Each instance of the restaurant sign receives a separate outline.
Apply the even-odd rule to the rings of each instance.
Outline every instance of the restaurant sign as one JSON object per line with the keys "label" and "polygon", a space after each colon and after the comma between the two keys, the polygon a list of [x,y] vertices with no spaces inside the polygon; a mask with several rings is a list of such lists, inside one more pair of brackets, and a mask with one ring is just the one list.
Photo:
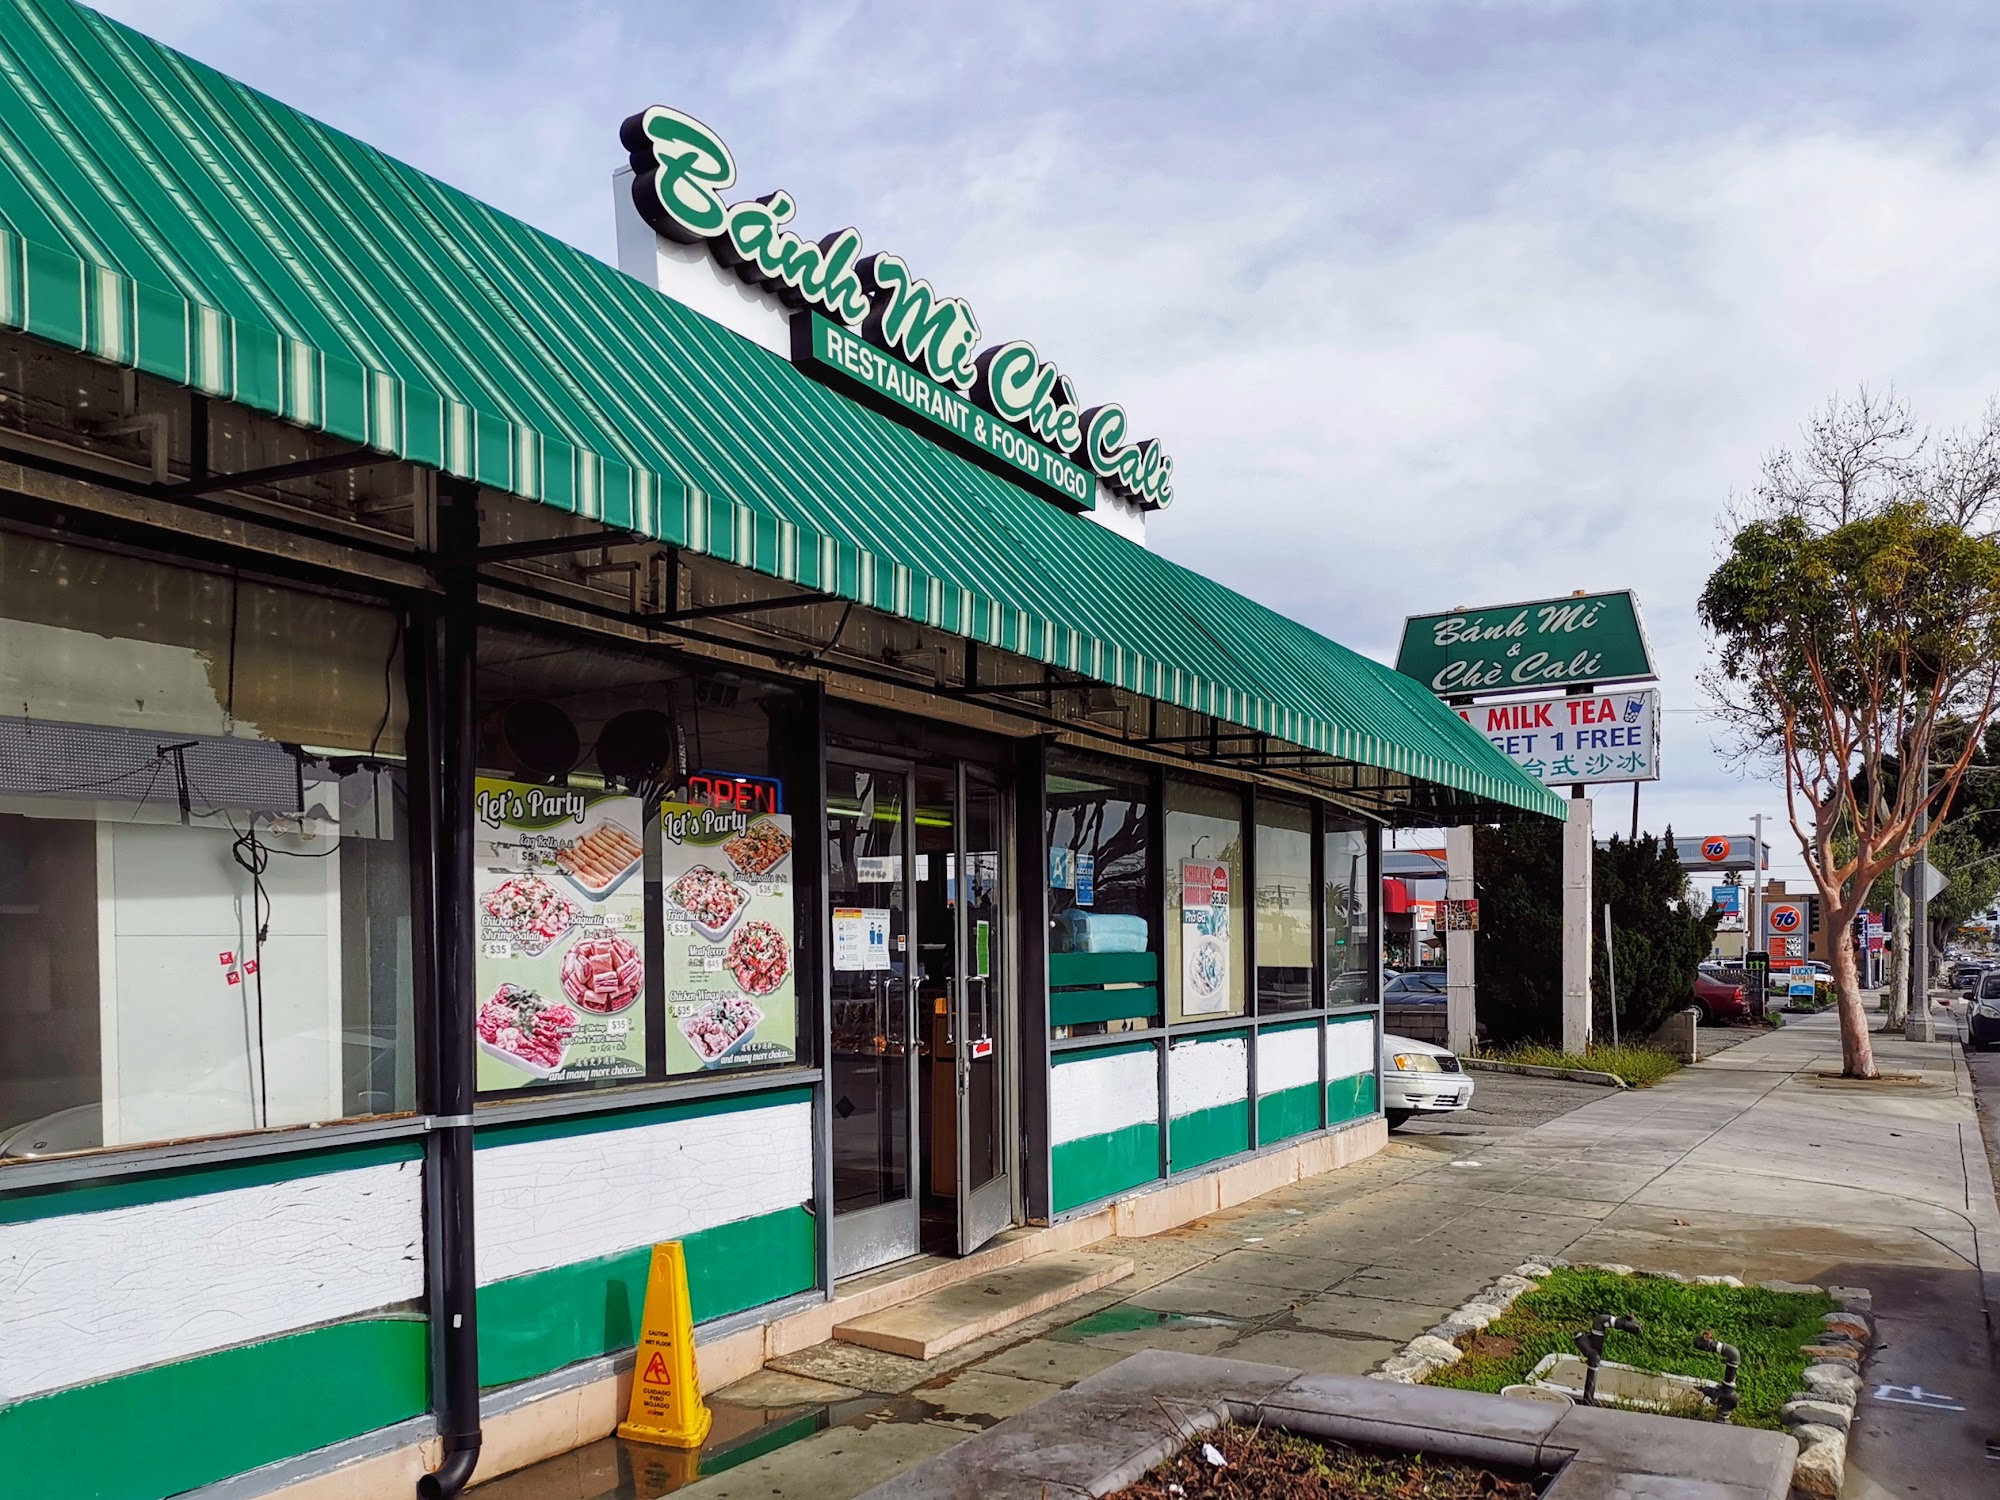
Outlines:
{"label": "restaurant sign", "polygon": [[1420,680],[1440,695],[1457,696],[1646,680],[1656,676],[1634,595],[1629,591],[1579,595],[1517,604],[1408,617],[1397,661],[1397,671]]}
{"label": "restaurant sign", "polygon": [[1459,716],[1484,733],[1495,748],[1544,785],[1569,785],[1656,780],[1660,777],[1657,690],[1648,688],[1490,702],[1458,708]]}
{"label": "restaurant sign", "polygon": [[793,359],[801,368],[1016,482],[1026,482],[1073,510],[1094,509],[1094,480],[1150,510],[1171,504],[1173,463],[1155,440],[1130,439],[1127,413],[1115,402],[1083,407],[1068,376],[1020,339],[980,349],[983,334],[971,307],[961,298],[944,296],[893,253],[864,251],[860,233],[849,227],[811,241],[786,228],[796,212],[795,200],[783,190],[727,203],[721,195],[737,181],[734,157],[719,136],[691,116],[657,105],[625,120],[620,139],[631,157],[634,207],[658,234],[682,244],[705,244],[715,261],[745,282],[770,292],[792,309]]}

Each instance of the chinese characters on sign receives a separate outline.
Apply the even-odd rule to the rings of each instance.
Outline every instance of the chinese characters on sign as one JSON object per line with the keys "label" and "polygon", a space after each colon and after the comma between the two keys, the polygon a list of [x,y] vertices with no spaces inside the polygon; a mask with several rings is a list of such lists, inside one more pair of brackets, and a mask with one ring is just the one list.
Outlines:
{"label": "chinese characters on sign", "polygon": [[1660,778],[1657,689],[1602,691],[1578,696],[1540,696],[1459,707],[1458,715],[1486,735],[1495,748],[1544,785],[1651,781]]}

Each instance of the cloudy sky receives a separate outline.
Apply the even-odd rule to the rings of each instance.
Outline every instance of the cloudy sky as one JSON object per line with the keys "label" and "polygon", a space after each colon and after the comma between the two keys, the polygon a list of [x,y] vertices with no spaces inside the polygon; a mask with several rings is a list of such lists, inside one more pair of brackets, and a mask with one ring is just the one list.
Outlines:
{"label": "cloudy sky", "polygon": [[[1031,338],[1095,399],[1117,399],[1176,456],[1177,505],[1154,523],[1155,546],[1361,650],[1389,659],[1406,613],[1618,586],[1637,589],[1663,670],[1667,779],[1643,792],[1641,824],[1688,834],[1745,829],[1752,811],[1783,812],[1778,789],[1740,782],[1717,762],[1694,682],[1704,651],[1692,604],[1716,551],[1716,512],[1816,403],[1859,382],[1896,385],[1933,425],[1967,422],[2000,386],[2000,6],[1935,0],[1907,4],[1356,0],[1346,3],[695,4],[672,0],[343,0],[110,0],[108,12],[599,256],[613,259],[610,184],[621,117],[654,101],[695,113],[732,143],[747,192],[790,189],[803,231],[852,225],[976,307],[989,336]],[[1629,795],[1602,795],[1599,825],[1625,826]]]}

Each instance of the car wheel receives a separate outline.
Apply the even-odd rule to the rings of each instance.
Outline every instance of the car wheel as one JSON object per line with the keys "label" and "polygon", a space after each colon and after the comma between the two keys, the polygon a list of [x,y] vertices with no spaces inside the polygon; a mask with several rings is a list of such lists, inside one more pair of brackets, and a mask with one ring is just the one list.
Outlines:
{"label": "car wheel", "polygon": [[1703,1001],[1696,1001],[1693,1007],[1698,1015],[1698,1023],[1703,1026],[1710,1026],[1714,1024],[1713,1015],[1707,1003]]}
{"label": "car wheel", "polygon": [[1409,1110],[1402,1110],[1390,1109],[1385,1111],[1385,1116],[1388,1128],[1392,1130],[1398,1129],[1408,1122],[1414,1112]]}

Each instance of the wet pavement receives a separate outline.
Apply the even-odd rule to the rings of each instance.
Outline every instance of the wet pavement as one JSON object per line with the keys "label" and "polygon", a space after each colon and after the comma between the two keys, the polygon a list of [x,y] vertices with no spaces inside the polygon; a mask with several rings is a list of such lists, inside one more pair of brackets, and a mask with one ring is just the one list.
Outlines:
{"label": "wet pavement", "polygon": [[[1967,1074],[1957,1046],[1877,1038],[1882,1067],[1908,1076],[1888,1086],[1838,1080],[1838,1043],[1829,1015],[1754,1037],[1648,1091],[1481,1075],[1479,1111],[1396,1134],[1378,1157],[1158,1236],[1092,1245],[1135,1261],[1131,1279],[925,1363],[839,1343],[803,1350],[710,1397],[717,1428],[700,1456],[604,1441],[478,1489],[484,1500],[619,1500],[678,1492],[696,1500],[843,1500],[1142,1348],[1170,1348],[1343,1374],[1364,1373],[1493,1277],[1532,1255],[1874,1288],[1881,1338],[1857,1422],[1845,1496],[1972,1496],[2000,1493],[2000,1464],[1986,1455],[2000,1410],[1985,1308],[2000,1232]],[[1989,1116],[2000,1098],[2000,1053],[1976,1059]]]}

